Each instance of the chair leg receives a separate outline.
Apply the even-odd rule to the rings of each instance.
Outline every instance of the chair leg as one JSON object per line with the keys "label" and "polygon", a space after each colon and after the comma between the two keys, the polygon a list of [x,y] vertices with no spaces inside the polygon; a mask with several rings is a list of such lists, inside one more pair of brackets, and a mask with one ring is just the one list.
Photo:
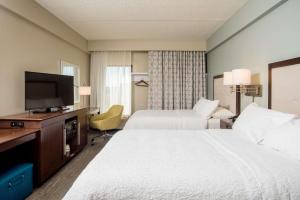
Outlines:
{"label": "chair leg", "polygon": [[113,134],[111,133],[105,132],[104,138],[107,140],[111,139],[113,136]]}
{"label": "chair leg", "polygon": [[104,133],[103,137],[105,141],[106,139],[107,141],[107,135],[108,137],[107,130],[105,130]]}
{"label": "chair leg", "polygon": [[92,147],[95,143],[94,142],[94,138],[92,138],[91,141],[91,145]]}
{"label": "chair leg", "polygon": [[[91,145],[92,147],[95,143],[94,140],[95,142],[95,138],[100,137],[101,137],[105,140],[107,141],[108,140],[114,135],[109,133],[108,134],[107,130],[102,130],[104,131],[101,131],[99,135],[95,136],[91,139]],[[101,132],[104,132],[104,134],[101,134]]]}
{"label": "chair leg", "polygon": [[95,136],[91,139],[91,145],[92,147],[95,143],[94,140],[95,142],[95,138],[100,137],[102,136],[99,134]]}

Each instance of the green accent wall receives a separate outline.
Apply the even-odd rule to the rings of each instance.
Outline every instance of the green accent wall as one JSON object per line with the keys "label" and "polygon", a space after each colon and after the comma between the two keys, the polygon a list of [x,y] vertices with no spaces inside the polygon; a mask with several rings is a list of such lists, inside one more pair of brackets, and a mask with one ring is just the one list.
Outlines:
{"label": "green accent wall", "polygon": [[[243,8],[211,37],[208,41],[208,53],[207,57],[208,61],[208,94],[211,99],[213,95],[213,76],[221,74],[225,71],[230,71],[236,68],[250,68],[253,74],[253,82],[262,84],[263,88],[263,96],[255,99],[258,104],[267,107],[268,99],[268,64],[277,61],[298,57],[300,56],[300,0],[270,1],[267,7],[263,1],[250,0]],[[250,19],[256,19],[253,15],[249,16],[247,26],[247,14],[251,14],[250,10],[261,9],[260,4],[264,4],[265,8],[265,12],[257,12],[257,19],[252,23]],[[252,101],[252,97],[246,97],[242,95],[242,109]],[[238,31],[238,26],[234,25],[234,22],[242,24],[241,28],[245,26],[242,30]],[[235,17],[243,16],[244,23],[240,23]],[[229,34],[231,30],[231,35]]]}

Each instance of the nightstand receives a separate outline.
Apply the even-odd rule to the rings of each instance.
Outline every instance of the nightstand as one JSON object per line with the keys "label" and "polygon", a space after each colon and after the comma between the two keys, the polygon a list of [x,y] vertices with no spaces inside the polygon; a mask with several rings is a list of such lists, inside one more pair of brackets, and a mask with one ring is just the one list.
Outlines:
{"label": "nightstand", "polygon": [[223,129],[232,129],[233,121],[232,119],[223,119],[225,120],[220,120],[220,128]]}

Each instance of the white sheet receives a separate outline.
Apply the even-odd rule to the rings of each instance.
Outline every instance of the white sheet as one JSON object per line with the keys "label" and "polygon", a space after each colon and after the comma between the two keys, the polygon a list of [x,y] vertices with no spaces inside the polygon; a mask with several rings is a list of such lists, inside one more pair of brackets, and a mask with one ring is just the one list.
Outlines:
{"label": "white sheet", "polygon": [[290,199],[300,199],[300,162],[283,156],[277,152],[244,140],[231,130],[182,131],[158,130],[128,130],[117,133],[98,155],[88,165],[75,182],[64,198],[65,200],[94,199],[117,200],[193,200],[211,200],[220,199],[224,200],[263,199],[281,200]]}
{"label": "white sheet", "polygon": [[124,129],[183,129],[192,130],[207,129],[207,119],[202,118],[199,114],[193,110],[141,110],[134,113],[129,119],[125,125]]}

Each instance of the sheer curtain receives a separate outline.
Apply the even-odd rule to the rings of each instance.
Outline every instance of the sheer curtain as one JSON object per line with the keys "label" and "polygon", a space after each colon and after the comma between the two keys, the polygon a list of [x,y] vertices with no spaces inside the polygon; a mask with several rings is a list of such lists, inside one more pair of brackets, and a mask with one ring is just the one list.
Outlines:
{"label": "sheer curtain", "polygon": [[90,105],[94,107],[100,107],[101,112],[105,112],[111,105],[115,104],[119,104],[124,106],[124,115],[131,115],[131,52],[125,51],[123,52],[93,52],[91,56],[91,72],[90,76],[91,86],[92,93],[91,91]]}
{"label": "sheer curtain", "polygon": [[106,69],[105,93],[104,98],[105,96],[105,100],[104,102],[106,103],[105,107],[108,107],[113,104],[119,104],[124,105],[124,109],[123,114],[129,116],[131,113],[131,66],[108,66]]}

